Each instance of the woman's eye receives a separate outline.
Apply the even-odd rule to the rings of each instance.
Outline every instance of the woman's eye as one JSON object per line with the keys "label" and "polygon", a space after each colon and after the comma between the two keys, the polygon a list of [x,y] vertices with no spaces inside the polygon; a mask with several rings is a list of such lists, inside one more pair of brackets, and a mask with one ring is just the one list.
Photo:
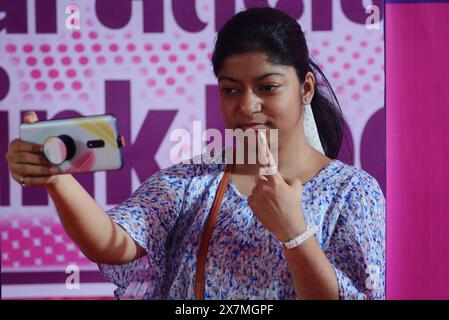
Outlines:
{"label": "woman's eye", "polygon": [[261,91],[266,92],[273,92],[278,89],[279,86],[275,85],[264,85],[261,87]]}
{"label": "woman's eye", "polygon": [[234,94],[238,91],[237,90],[233,88],[229,88],[225,87],[220,90],[225,94],[227,95]]}

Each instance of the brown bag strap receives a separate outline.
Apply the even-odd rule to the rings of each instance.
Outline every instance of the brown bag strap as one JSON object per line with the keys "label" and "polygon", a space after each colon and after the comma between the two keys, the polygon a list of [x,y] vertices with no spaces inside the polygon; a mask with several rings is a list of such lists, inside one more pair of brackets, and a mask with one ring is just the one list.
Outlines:
{"label": "brown bag strap", "polygon": [[211,237],[213,228],[221,205],[222,199],[225,193],[231,176],[233,165],[228,164],[226,168],[225,172],[219,185],[214,200],[213,204],[210,210],[202,236],[199,248],[197,257],[196,272],[195,295],[195,299],[200,300],[204,300],[205,278],[205,266],[209,244]]}

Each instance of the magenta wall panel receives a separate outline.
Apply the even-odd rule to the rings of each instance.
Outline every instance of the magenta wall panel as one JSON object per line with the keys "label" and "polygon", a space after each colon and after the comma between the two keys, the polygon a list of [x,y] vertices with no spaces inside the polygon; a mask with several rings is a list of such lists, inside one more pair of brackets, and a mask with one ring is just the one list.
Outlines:
{"label": "magenta wall panel", "polygon": [[449,3],[386,3],[386,99],[387,131],[387,299],[449,299],[449,209],[448,205],[449,191],[449,42]]}

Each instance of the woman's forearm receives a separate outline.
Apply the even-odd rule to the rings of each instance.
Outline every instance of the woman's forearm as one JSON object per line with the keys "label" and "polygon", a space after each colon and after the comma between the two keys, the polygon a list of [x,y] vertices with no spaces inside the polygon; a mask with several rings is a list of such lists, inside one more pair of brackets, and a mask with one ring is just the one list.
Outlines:
{"label": "woman's forearm", "polygon": [[54,202],[63,227],[72,240],[76,243],[87,257],[91,260],[97,263],[120,264],[129,262],[145,254],[145,252],[120,226],[115,223],[78,182],[72,175],[61,175],[54,178],[56,182],[46,186],[47,190]]}
{"label": "woman's forearm", "polygon": [[322,250],[314,237],[311,237],[298,247],[284,250],[292,276],[294,283],[297,299],[304,300],[314,299],[315,300],[339,299],[339,289],[336,275],[334,269]]}

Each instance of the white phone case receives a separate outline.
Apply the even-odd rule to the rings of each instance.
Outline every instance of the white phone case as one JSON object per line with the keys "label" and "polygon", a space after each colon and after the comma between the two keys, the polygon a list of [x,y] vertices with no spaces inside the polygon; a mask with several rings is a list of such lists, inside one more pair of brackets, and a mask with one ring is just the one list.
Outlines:
{"label": "white phone case", "polygon": [[30,124],[21,124],[20,129],[20,138],[25,141],[37,144],[43,144],[46,157],[53,163],[57,165],[65,173],[86,172],[110,170],[120,169],[123,164],[122,156],[123,138],[118,135],[116,121],[115,117],[111,115],[98,115],[67,119],[43,121]]}

